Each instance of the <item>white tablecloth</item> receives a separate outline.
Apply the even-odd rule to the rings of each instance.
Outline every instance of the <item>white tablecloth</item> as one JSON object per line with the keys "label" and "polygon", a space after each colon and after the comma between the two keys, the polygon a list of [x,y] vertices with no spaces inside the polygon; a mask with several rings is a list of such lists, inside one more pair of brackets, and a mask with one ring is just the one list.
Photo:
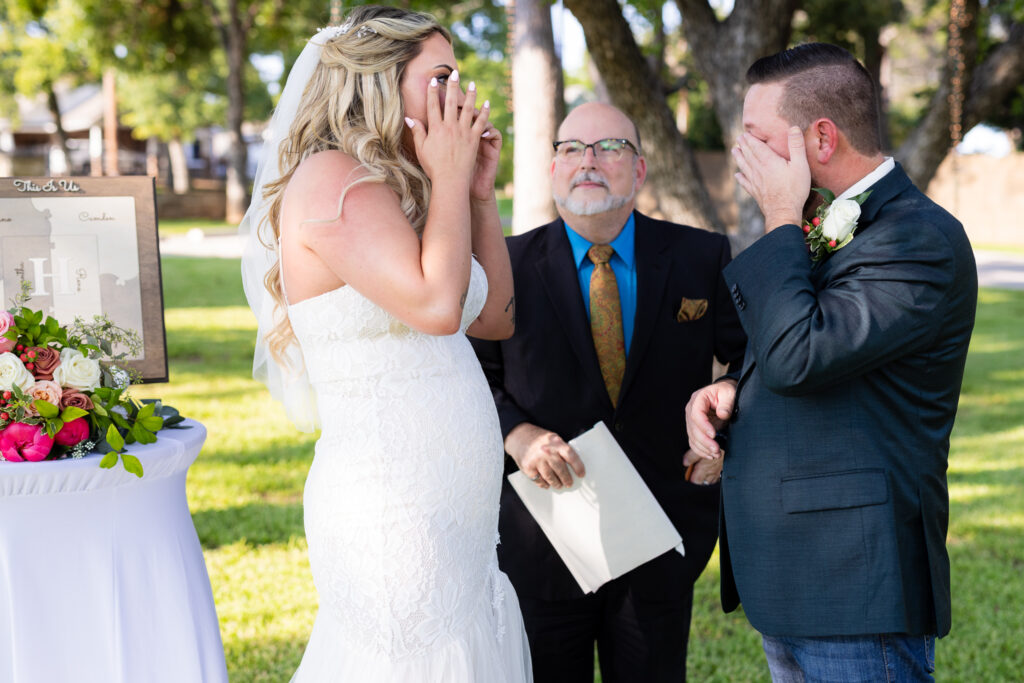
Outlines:
{"label": "white tablecloth", "polygon": [[100,469],[100,455],[55,462],[0,462],[0,683],[219,683],[228,681],[223,651],[208,575],[185,495],[185,476],[205,440],[206,430],[199,422],[185,421],[190,429],[160,431],[157,444],[128,446],[144,465],[145,475],[141,480],[117,467],[112,470]]}

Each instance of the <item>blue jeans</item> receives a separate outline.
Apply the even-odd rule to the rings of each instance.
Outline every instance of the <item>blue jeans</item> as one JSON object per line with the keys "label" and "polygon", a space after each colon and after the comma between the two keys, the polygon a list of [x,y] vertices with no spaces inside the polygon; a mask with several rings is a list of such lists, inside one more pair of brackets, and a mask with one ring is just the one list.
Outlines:
{"label": "blue jeans", "polygon": [[763,645],[773,683],[836,683],[933,682],[935,636],[913,636],[902,634],[877,634],[861,636],[809,637],[774,637],[763,635]]}

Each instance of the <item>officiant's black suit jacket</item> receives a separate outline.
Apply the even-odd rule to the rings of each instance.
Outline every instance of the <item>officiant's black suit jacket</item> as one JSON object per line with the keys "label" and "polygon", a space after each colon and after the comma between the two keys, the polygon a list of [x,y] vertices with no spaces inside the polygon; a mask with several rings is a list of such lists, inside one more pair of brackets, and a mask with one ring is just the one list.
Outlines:
{"label": "officiant's black suit jacket", "polygon": [[899,165],[871,188],[852,242],[815,267],[809,263],[798,226],[780,226],[740,254],[724,271],[749,340],[725,462],[722,494],[724,514],[721,549],[723,606],[733,609],[740,599],[754,628],[772,636],[826,636],[881,633],[946,634],[950,627],[950,568],[945,543],[948,517],[947,454],[976,307],[977,273],[972,251],[961,224],[917,190]]}
{"label": "officiant's black suit jacket", "polygon": [[[568,238],[561,219],[507,240],[513,269],[517,314],[515,335],[502,342],[472,340],[494,395],[504,435],[524,421],[552,430],[567,441],[603,420],[684,539],[686,558],[672,550],[625,575],[637,597],[673,598],[685,595],[707,563],[717,538],[719,485],[695,485],[684,480],[683,455],[688,448],[683,409],[693,391],[711,382],[712,358],[739,366],[746,341],[720,271],[731,260],[728,240],[722,235],[652,219],[637,212],[635,216],[635,254],[637,274],[636,317],[618,407],[613,407],[601,375]],[[561,600],[582,596],[582,591],[506,480],[501,495],[499,562],[520,595],[543,600]],[[694,320],[680,321],[678,313],[684,300],[708,302],[705,313]],[[518,469],[510,457],[506,457],[507,474]]]}

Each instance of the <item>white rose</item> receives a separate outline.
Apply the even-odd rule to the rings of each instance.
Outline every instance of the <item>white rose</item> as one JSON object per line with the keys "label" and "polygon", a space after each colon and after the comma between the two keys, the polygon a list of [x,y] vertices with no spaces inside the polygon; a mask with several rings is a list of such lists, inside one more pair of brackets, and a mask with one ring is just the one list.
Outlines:
{"label": "white rose", "polygon": [[35,378],[25,367],[21,360],[14,354],[10,352],[0,353],[0,390],[7,391],[11,390],[13,386],[17,386],[21,391],[26,392],[35,385]]}
{"label": "white rose", "polygon": [[70,348],[64,348],[61,352],[61,363],[54,371],[54,381],[58,382],[62,387],[69,387],[82,391],[88,391],[99,387],[101,379],[101,369],[99,364],[96,360],[85,357],[80,351]]}
{"label": "white rose", "polygon": [[837,199],[831,203],[822,224],[822,234],[829,239],[841,243],[847,238],[855,226],[860,215],[861,209],[860,204],[851,199]]}

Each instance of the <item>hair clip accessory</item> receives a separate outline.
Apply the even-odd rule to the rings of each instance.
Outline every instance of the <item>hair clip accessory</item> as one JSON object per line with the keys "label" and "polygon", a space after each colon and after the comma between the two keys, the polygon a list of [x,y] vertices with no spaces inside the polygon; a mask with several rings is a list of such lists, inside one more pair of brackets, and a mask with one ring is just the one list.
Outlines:
{"label": "hair clip accessory", "polygon": [[[322,33],[326,39],[330,40],[346,34],[353,28],[353,22],[350,20],[339,26],[331,26],[318,29],[318,35]],[[377,31],[371,26],[364,24],[358,28],[355,34],[357,38],[363,38],[371,34],[376,35]]]}

